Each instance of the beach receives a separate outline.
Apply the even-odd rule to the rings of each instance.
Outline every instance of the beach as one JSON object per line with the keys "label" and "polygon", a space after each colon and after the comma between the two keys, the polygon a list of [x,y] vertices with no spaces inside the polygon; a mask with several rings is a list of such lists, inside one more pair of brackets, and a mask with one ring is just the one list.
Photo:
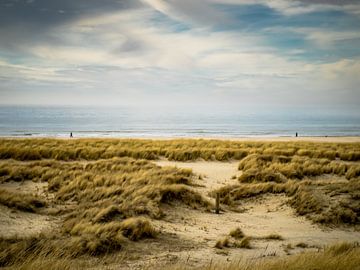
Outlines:
{"label": "beach", "polygon": [[[263,258],[282,258],[310,252],[322,252],[326,246],[344,242],[351,243],[360,239],[356,200],[352,199],[357,197],[360,153],[360,137],[282,137],[217,139],[209,138],[151,138],[146,139],[132,138],[74,138],[0,138],[0,204],[1,209],[0,236],[5,239],[35,237],[44,242],[55,260],[58,252],[51,247],[53,241],[63,241],[54,236],[54,232],[66,239],[69,251],[78,253],[72,243],[77,239],[92,239],[95,250],[86,248],[80,253],[95,259],[96,268],[101,269],[105,263],[101,258],[93,256],[105,248],[99,241],[110,241],[112,257],[105,262],[116,269],[120,263],[124,269],[166,268],[173,264],[199,267],[207,265],[210,257],[214,263],[237,262],[241,260],[259,260]],[[220,194],[220,214],[215,213],[216,193]],[[240,230],[242,237],[231,236],[233,230]],[[84,263],[80,257],[70,263]],[[42,237],[48,234],[53,236],[45,241]],[[133,256],[123,257],[130,252]]]}
{"label": "beach", "polygon": [[121,136],[113,137],[109,136],[85,137],[76,137],[75,133],[71,139],[68,134],[68,136],[4,136],[0,138],[5,139],[9,139],[13,140],[20,139],[62,139],[66,140],[83,139],[108,140],[116,139],[121,140],[135,139],[136,140],[154,140],[158,141],[165,140],[167,141],[172,140],[214,140],[229,141],[262,142],[301,142],[340,143],[355,143],[360,142],[360,136],[297,136],[299,137],[291,136],[263,136],[241,137],[223,137],[219,136],[209,137],[200,137],[162,136],[131,136],[133,137]]}
{"label": "beach", "polygon": [[2,0],[0,7],[0,269],[43,270],[118,269],[133,270],[360,270],[360,1],[258,0],[245,1],[227,0],[192,1],[172,0],[41,1],[37,0]]}

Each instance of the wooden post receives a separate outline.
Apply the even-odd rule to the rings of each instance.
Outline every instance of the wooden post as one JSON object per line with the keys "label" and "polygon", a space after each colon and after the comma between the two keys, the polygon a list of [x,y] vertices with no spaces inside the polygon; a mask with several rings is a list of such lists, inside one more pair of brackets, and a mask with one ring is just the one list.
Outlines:
{"label": "wooden post", "polygon": [[219,214],[220,210],[220,195],[218,192],[216,195],[216,210],[215,208],[216,214]]}

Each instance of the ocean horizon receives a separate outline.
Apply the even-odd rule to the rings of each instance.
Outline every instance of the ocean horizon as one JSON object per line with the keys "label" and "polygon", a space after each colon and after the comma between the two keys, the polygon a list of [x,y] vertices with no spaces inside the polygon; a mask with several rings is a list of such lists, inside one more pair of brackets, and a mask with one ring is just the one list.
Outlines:
{"label": "ocean horizon", "polygon": [[203,110],[165,110],[128,108],[122,107],[106,107],[58,106],[54,107],[36,106],[0,106],[0,137],[68,137],[71,131],[74,137],[88,138],[95,137],[121,138],[140,137],[150,138],[154,137],[200,137],[228,138],[245,137],[270,137],[295,136],[296,131],[301,136],[360,136],[360,119],[357,115],[329,113],[319,113],[315,114],[310,112],[278,111],[273,110],[257,112],[226,110],[217,111]]}

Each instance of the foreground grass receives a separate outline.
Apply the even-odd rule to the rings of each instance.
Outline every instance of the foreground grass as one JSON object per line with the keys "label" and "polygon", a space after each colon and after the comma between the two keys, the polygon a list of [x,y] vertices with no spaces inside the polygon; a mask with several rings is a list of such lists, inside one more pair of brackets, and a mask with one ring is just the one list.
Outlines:
{"label": "foreground grass", "polygon": [[[223,263],[211,262],[207,265],[196,267],[189,267],[183,264],[169,267],[162,267],[163,269],[180,270],[190,269],[207,270],[276,270],[280,269],[297,270],[307,270],[311,269],[322,270],[360,270],[360,249],[358,244],[348,243],[342,243],[326,247],[323,251],[317,252],[309,252],[278,258],[270,258],[255,260],[247,260],[243,259],[233,263]],[[65,269],[85,269],[91,265],[83,261],[76,261],[66,258],[55,259],[55,258],[44,255],[39,257],[30,257],[21,264],[8,268],[11,269],[35,269],[39,270],[46,269]]]}
{"label": "foreground grass", "polygon": [[[0,183],[30,181],[48,183],[48,192],[53,194],[52,199],[39,198],[30,194],[19,194],[0,189],[0,204],[22,211],[41,212],[60,217],[61,223],[56,231],[31,237],[0,238],[0,266],[28,269],[59,269],[81,268],[86,266],[74,263],[79,258],[92,258],[124,249],[134,241],[156,237],[158,233],[152,225],[152,219],[162,219],[166,214],[163,205],[181,204],[196,209],[209,210],[213,206],[192,187],[193,173],[189,170],[157,166],[148,160],[164,157],[170,160],[184,161],[201,159],[226,161],[234,159],[239,160],[239,169],[243,172],[236,184],[213,191],[211,195],[220,194],[221,203],[233,206],[240,204],[243,199],[269,193],[283,193],[290,197],[289,203],[299,215],[304,215],[316,222],[336,224],[359,224],[360,208],[360,165],[354,161],[360,160],[360,143],[342,144],[297,142],[285,143],[237,142],[209,140],[173,140],[169,141],[88,139],[70,140],[42,139],[24,139],[14,140],[0,139]],[[311,253],[289,258],[248,265],[227,265],[225,269],[333,269],[336,261],[345,260],[340,269],[357,269],[350,267],[355,255],[359,255],[359,247],[343,248],[344,252],[336,254],[330,249],[318,254]],[[218,247],[225,247],[230,244],[250,248],[249,239],[242,237],[240,231],[235,232],[232,240],[221,239]],[[330,181],[317,181],[315,177],[324,175],[341,178],[342,182]],[[219,269],[213,265],[203,269]],[[299,268],[294,268],[298,259]],[[326,258],[329,265],[323,263]]]}
{"label": "foreground grass", "polygon": [[[296,255],[280,258],[266,259],[255,261],[240,260],[239,262],[231,263],[225,263],[217,264],[216,262],[209,265],[191,269],[206,270],[213,270],[217,269],[222,270],[276,270],[280,269],[295,270],[308,270],[312,269],[321,270],[356,270],[360,269],[360,248],[358,244],[343,243],[327,247],[324,251],[318,252],[308,252]],[[170,268],[180,270],[189,268],[181,266]]]}
{"label": "foreground grass", "polygon": [[[7,180],[20,172],[26,171],[26,175],[35,181],[48,181],[48,192],[54,193],[54,199],[48,203],[51,214],[59,216],[63,221],[58,231],[29,238],[20,238],[0,239],[0,266],[7,266],[17,264],[26,258],[33,255],[51,254],[54,258],[61,258],[65,255],[73,258],[84,255],[99,255],[121,250],[126,242],[155,237],[157,233],[151,224],[151,219],[161,219],[165,214],[162,210],[162,204],[180,203],[195,208],[210,209],[211,204],[191,188],[192,174],[191,170],[184,170],[173,168],[163,168],[144,160],[137,160],[130,158],[113,158],[89,163],[75,162],[64,162],[53,160],[26,162],[9,161],[2,163],[3,173],[3,181]],[[17,198],[18,194],[0,191],[0,203],[23,210],[33,209],[33,198],[29,195],[24,196],[24,200]]]}

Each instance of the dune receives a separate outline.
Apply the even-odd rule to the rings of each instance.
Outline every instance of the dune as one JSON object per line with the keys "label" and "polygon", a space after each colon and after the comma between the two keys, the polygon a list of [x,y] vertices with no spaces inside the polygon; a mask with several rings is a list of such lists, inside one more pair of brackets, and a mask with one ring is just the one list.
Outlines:
{"label": "dune", "polygon": [[[286,141],[244,141],[191,139],[163,140],[116,139],[85,139],[63,140],[43,139],[2,139],[0,149],[0,265],[12,268],[45,269],[51,264],[53,269],[90,268],[101,269],[105,266],[110,269],[187,269],[195,267],[201,269],[217,269],[219,265],[225,269],[237,269],[246,262],[257,262],[260,270],[264,259],[275,265],[307,261],[315,265],[303,264],[299,269],[333,267],[338,255],[343,257],[342,268],[349,269],[356,263],[360,249],[356,243],[360,241],[359,223],[360,161],[360,144],[356,142],[325,142],[292,140]],[[216,193],[220,199],[220,215],[214,212]],[[329,259],[330,265],[324,265],[320,257]]]}

